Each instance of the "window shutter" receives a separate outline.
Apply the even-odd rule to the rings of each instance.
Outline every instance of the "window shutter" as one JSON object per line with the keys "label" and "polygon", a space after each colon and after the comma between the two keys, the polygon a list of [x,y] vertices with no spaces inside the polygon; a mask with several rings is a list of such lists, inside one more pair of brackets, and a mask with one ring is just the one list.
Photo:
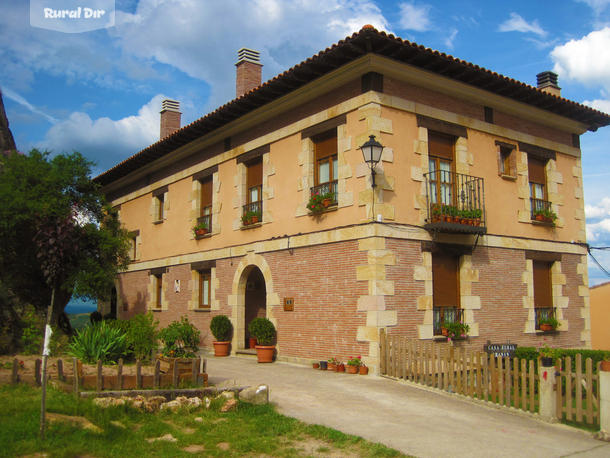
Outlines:
{"label": "window shutter", "polygon": [[322,134],[314,139],[315,147],[315,152],[316,160],[322,159],[330,156],[337,155],[337,138],[336,129]]}
{"label": "window shutter", "polygon": [[262,186],[262,175],[263,167],[262,160],[258,160],[258,161],[251,163],[247,165],[247,185],[248,189],[257,186]]}
{"label": "window shutter", "polygon": [[540,261],[533,261],[534,300],[534,306],[537,308],[552,307],[551,275],[551,263]]}
{"label": "window shutter", "polygon": [[433,302],[435,307],[459,307],[458,268],[458,258],[454,256],[433,255]]}
{"label": "window shutter", "polygon": [[201,182],[201,209],[212,205],[213,181],[211,177]]}
{"label": "window shutter", "polygon": [[528,166],[529,182],[542,184],[546,184],[545,173],[545,169],[546,161],[528,155]]}
{"label": "window shutter", "polygon": [[454,151],[454,147],[455,139],[452,137],[444,135],[429,131],[428,138],[429,156],[448,159],[453,161]]}

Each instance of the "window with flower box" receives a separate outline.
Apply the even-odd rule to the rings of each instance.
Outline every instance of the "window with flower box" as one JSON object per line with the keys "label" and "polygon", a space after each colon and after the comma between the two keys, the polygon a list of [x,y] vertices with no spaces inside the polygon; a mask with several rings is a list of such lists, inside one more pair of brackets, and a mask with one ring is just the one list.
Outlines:
{"label": "window with flower box", "polygon": [[433,305],[433,317],[434,335],[442,335],[441,325],[444,321],[453,322],[463,320],[462,312],[460,308],[459,279],[459,257],[454,255],[449,255],[433,253],[432,258]]}

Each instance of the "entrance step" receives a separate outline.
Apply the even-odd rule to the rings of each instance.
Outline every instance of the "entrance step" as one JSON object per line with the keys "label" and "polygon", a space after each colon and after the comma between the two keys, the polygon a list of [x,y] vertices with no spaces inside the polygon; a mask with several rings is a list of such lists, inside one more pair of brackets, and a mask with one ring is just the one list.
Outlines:
{"label": "entrance step", "polygon": [[238,356],[242,356],[250,358],[252,357],[257,358],[257,354],[256,349],[243,349],[239,350],[236,350],[235,354]]}

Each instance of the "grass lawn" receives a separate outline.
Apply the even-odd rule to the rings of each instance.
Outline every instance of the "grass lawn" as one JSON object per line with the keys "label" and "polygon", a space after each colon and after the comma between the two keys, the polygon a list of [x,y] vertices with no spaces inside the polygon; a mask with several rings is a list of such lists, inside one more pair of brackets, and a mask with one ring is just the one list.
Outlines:
{"label": "grass lawn", "polygon": [[[69,422],[49,422],[45,441],[38,438],[42,390],[22,384],[14,386],[6,385],[0,389],[0,457],[42,457],[42,453],[50,457],[76,457],[91,458],[114,457],[192,457],[196,456],[215,457],[331,457],[335,458],[384,457],[405,457],[400,453],[381,445],[368,442],[358,437],[344,434],[332,429],[316,425],[308,425],[277,413],[272,405],[256,406],[240,402],[236,411],[221,414],[222,399],[213,400],[209,410],[204,407],[189,410],[185,409],[178,413],[161,412],[153,414],[140,412],[127,406],[119,406],[103,409],[92,404],[91,400],[83,400],[48,387],[46,412],[84,418],[101,430],[97,432]],[[149,443],[147,439],[160,437],[170,433],[178,441],[173,443],[160,441]]]}

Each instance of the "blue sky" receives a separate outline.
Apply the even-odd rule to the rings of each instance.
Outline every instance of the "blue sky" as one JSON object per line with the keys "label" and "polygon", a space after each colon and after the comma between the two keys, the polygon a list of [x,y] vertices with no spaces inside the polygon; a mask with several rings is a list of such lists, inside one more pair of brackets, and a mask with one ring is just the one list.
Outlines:
{"label": "blue sky", "polygon": [[[483,0],[401,2],[360,0],[116,0],[115,27],[81,33],[65,33],[30,27],[30,2],[21,0],[0,0],[0,84],[11,129],[21,152],[36,147],[60,152],[76,150],[98,162],[96,173],[106,170],[158,140],[160,104],[165,97],[181,101],[182,124],[186,125],[234,98],[235,63],[241,46],[260,50],[265,81],[339,41],[369,23],[384,31],[535,86],[537,73],[550,69],[558,73],[562,96],[610,113],[610,0],[581,0],[488,2]],[[592,246],[610,246],[610,161],[606,158],[610,135],[609,127],[582,136],[588,239]],[[590,286],[610,280],[590,262]],[[605,267],[610,269],[610,255],[596,250],[595,254]],[[60,9],[63,0],[49,1]]]}

